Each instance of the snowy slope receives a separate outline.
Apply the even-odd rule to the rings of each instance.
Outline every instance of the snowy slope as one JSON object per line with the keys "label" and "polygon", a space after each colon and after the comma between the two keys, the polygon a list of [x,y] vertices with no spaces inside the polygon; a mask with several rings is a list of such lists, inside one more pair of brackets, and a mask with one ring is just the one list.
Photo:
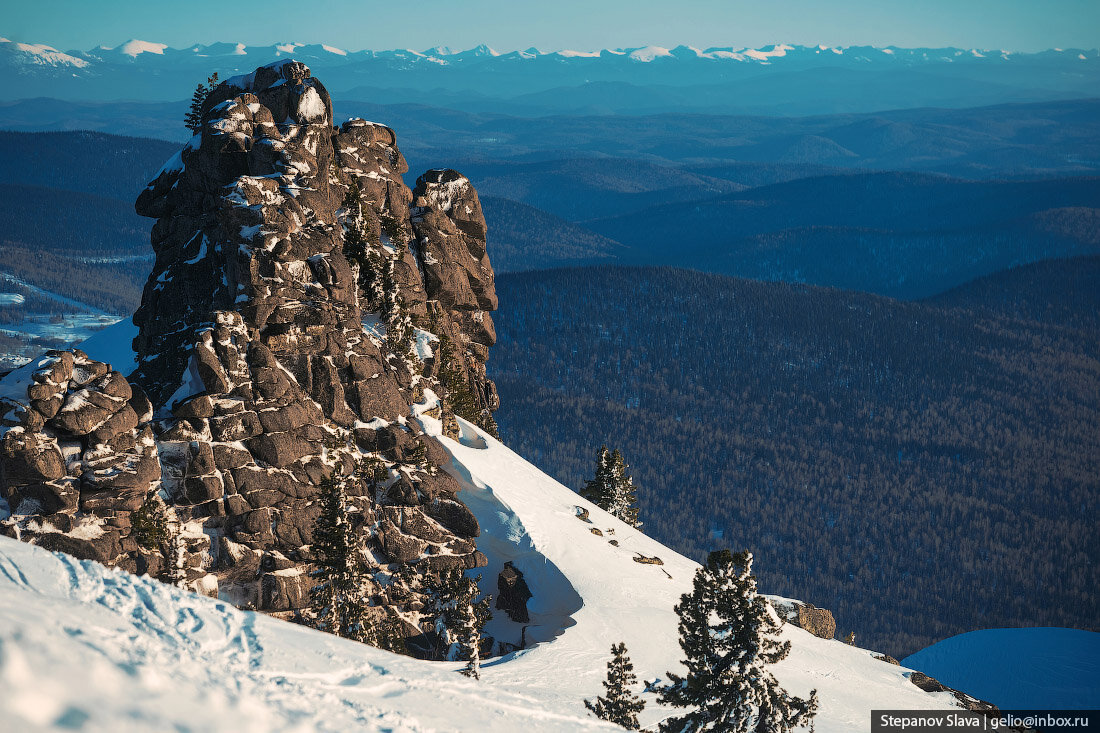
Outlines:
{"label": "snowy slope", "polygon": [[0,729],[15,731],[78,729],[86,731],[270,731],[585,730],[588,726],[579,712],[567,717],[546,714],[530,698],[477,684],[441,665],[417,662],[183,592],[169,586],[0,537],[0,683],[5,691],[0,708]]}
{"label": "snowy slope", "polygon": [[961,688],[1004,709],[1100,709],[1100,633],[1066,628],[1006,628],[974,631],[943,640],[906,658],[903,663],[913,665],[947,685]]}
{"label": "snowy slope", "polygon": [[[0,684],[6,692],[0,718],[17,729],[148,730],[395,730],[576,731],[603,727],[587,715],[581,700],[600,694],[610,644],[624,640],[641,679],[655,679],[679,660],[673,605],[689,586],[696,565],[596,508],[469,424],[463,422],[461,442],[440,438],[453,455],[447,469],[463,483],[463,496],[484,527],[479,546],[491,560],[482,585],[495,592],[495,576],[506,559],[523,571],[533,594],[527,639],[534,647],[485,663],[481,683],[456,675],[458,665],[417,661],[348,642],[140,578],[0,538]],[[822,703],[815,729],[823,733],[869,729],[870,708],[931,708],[952,706],[951,695],[922,693],[905,678],[906,670],[873,659],[871,653],[789,627],[784,631],[794,650],[775,672],[787,689],[802,696],[816,686]],[[491,629],[500,639],[517,641],[522,630],[499,613]],[[651,704],[641,718],[650,725],[668,714]],[[633,562],[635,554],[661,557],[662,566]],[[421,416],[426,431],[439,435],[439,422]],[[592,525],[576,518],[577,505],[589,510]]]}

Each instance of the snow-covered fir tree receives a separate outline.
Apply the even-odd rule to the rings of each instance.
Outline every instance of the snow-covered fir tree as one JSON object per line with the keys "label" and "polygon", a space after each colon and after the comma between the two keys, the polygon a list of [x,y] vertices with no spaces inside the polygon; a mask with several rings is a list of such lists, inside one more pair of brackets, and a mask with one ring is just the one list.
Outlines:
{"label": "snow-covered fir tree", "polygon": [[625,463],[621,454],[617,449],[610,453],[604,445],[598,453],[595,477],[586,483],[585,488],[580,492],[582,496],[627,524],[634,527],[641,527],[642,523],[638,519],[636,489],[628,472],[629,467]]}
{"label": "snow-covered fir tree", "polygon": [[320,512],[315,525],[312,544],[317,566],[314,575],[318,581],[311,591],[313,624],[316,628],[346,638],[368,642],[372,634],[369,604],[364,591],[366,576],[363,565],[360,538],[350,522],[347,511],[346,477],[331,476],[323,479],[320,485]]}
{"label": "snow-covered fir tree", "polygon": [[455,342],[448,334],[438,316],[433,315],[430,326],[432,332],[438,335],[438,341],[435,348],[435,356],[439,364],[437,379],[444,388],[444,400],[454,414],[474,424],[495,438],[499,439],[499,428],[489,409],[478,396],[468,379],[468,375]]}
{"label": "snow-covered fir tree", "polygon": [[633,666],[627,654],[625,643],[618,643],[611,646],[612,659],[607,664],[607,678],[603,683],[606,695],[598,697],[595,702],[584,700],[585,706],[599,718],[616,724],[628,730],[640,730],[637,716],[645,707],[644,701],[629,689],[638,681],[633,671]]}
{"label": "snow-covered fir tree", "polygon": [[385,299],[385,273],[391,258],[371,231],[369,215],[363,208],[361,189],[357,179],[353,176],[348,185],[348,189],[337,213],[343,229],[343,255],[356,270],[362,309],[368,312],[381,312]]}
{"label": "snow-covered fir tree", "polygon": [[751,574],[752,554],[747,552],[732,554],[728,549],[710,553],[706,565],[696,572],[691,593],[684,594],[675,609],[679,617],[680,645],[686,657],[682,662],[687,669],[686,677],[668,671],[669,684],[650,687],[658,692],[662,704],[691,709],[687,715],[667,719],[659,726],[662,733],[693,733],[697,731],[718,731],[734,733],[784,733],[811,721],[817,709],[816,690],[806,700],[793,696],[782,689],[767,667],[786,657],[791,643],[776,640],[781,624],[767,601],[756,593],[756,578]]}
{"label": "snow-covered fir tree", "polygon": [[169,538],[168,516],[164,503],[154,491],[145,501],[138,511],[131,514],[131,536],[138,545],[147,550],[155,551],[159,549],[162,543],[166,542]]}
{"label": "snow-covered fir tree", "polygon": [[382,295],[381,318],[386,327],[385,343],[390,353],[404,361],[412,372],[420,371],[415,367],[419,360],[413,348],[415,329],[395,275],[395,264],[402,259],[408,247],[402,240],[395,240],[393,253],[381,263],[382,270],[380,280]]}
{"label": "snow-covered fir tree", "polygon": [[431,646],[429,653],[432,658],[450,661],[468,661],[463,674],[480,679],[480,641],[485,624],[491,619],[491,596],[487,594],[479,600],[480,591],[477,584],[481,579],[480,575],[473,578],[465,576],[461,570],[444,570],[427,577],[423,586],[427,600],[422,613],[422,629],[430,640]]}

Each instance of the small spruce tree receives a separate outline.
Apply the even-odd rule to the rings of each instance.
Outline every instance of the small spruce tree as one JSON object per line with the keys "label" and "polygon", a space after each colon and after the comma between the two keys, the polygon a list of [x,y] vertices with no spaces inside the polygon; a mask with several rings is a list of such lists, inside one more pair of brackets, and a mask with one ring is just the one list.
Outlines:
{"label": "small spruce tree", "polygon": [[610,470],[611,455],[606,446],[601,446],[597,454],[596,468],[594,478],[586,482],[585,487],[579,492],[583,497],[604,509],[611,493]]}
{"label": "small spruce tree", "polygon": [[480,575],[473,578],[466,577],[461,570],[444,570],[426,577],[423,590],[427,599],[422,614],[422,628],[430,640],[429,654],[431,658],[450,661],[468,661],[461,673],[480,679],[480,641],[485,624],[491,619],[491,595],[486,595],[479,600],[480,591],[477,584],[481,579]]}
{"label": "small spruce tree", "polygon": [[599,718],[616,724],[628,730],[640,730],[637,716],[645,707],[644,701],[629,689],[638,681],[633,671],[633,666],[627,654],[625,643],[619,643],[611,646],[612,659],[607,664],[607,679],[602,683],[605,688],[606,696],[598,697],[594,703],[586,699],[584,705]]}
{"label": "small spruce tree", "polygon": [[142,506],[131,515],[131,536],[138,545],[144,549],[154,551],[158,549],[162,543],[169,539],[168,516],[164,504],[155,492],[148,496]]}
{"label": "small spruce tree", "polygon": [[360,268],[360,275],[366,264],[367,241],[363,234],[363,221],[360,186],[356,177],[352,177],[342,204],[343,214],[342,221],[344,229],[343,254],[349,263]]}
{"label": "small spruce tree", "polygon": [[215,71],[207,80],[207,84],[198,84],[194,92],[189,109],[185,116],[185,125],[193,134],[197,134],[201,131],[202,123],[202,108],[211,91],[217,86],[218,79],[218,75]]}
{"label": "small spruce tree", "polygon": [[638,517],[636,489],[628,472],[628,467],[617,449],[610,453],[604,445],[598,453],[595,477],[586,483],[585,488],[580,492],[582,496],[622,521],[633,527],[641,527]]}
{"label": "small spruce tree", "polygon": [[436,346],[437,358],[439,362],[439,379],[447,391],[446,398],[454,413],[468,421],[476,424],[481,410],[475,395],[469,385],[465,370],[461,364],[455,344],[444,329],[440,328],[439,340]]}
{"label": "small spruce tree", "polygon": [[320,511],[314,529],[312,546],[317,558],[314,575],[319,581],[311,591],[314,627],[345,638],[366,642],[371,634],[367,599],[364,592],[365,575],[360,548],[360,541],[347,515],[346,478],[329,476],[320,483]]}
{"label": "small spruce tree", "polygon": [[767,667],[786,657],[791,643],[776,640],[781,625],[766,600],[757,594],[755,577],[751,575],[752,555],[747,552],[731,554],[729,549],[710,553],[706,565],[696,572],[691,593],[684,594],[675,609],[679,617],[680,645],[685,655],[686,677],[668,671],[670,683],[663,686],[651,685],[664,704],[693,709],[687,715],[668,719],[659,726],[662,733],[693,733],[697,731],[719,731],[733,733],[785,733],[811,722],[817,707],[816,690],[806,700],[792,696],[782,689]]}
{"label": "small spruce tree", "polygon": [[415,373],[419,370],[415,368],[419,360],[413,348],[415,329],[405,301],[400,292],[400,286],[396,278],[395,269],[396,263],[402,260],[407,250],[407,245],[398,239],[393,254],[383,260],[380,281],[382,294],[381,317],[386,327],[385,344],[391,354],[405,361],[410,370]]}
{"label": "small spruce tree", "polygon": [[186,547],[183,541],[178,527],[169,524],[166,529],[167,538],[162,546],[166,562],[166,566],[160,578],[161,581],[182,589],[187,588],[185,563]]}

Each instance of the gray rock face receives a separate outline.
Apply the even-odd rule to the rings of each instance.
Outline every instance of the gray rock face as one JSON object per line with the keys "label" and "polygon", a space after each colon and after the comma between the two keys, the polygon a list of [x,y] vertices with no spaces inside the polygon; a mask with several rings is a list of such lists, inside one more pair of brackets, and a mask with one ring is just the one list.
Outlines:
{"label": "gray rock face", "polygon": [[[123,568],[170,568],[176,560],[154,559],[130,537],[130,516],[158,494],[167,503],[170,527],[195,541],[184,560],[187,576],[208,593],[218,577],[271,612],[291,612],[309,602],[311,545],[319,486],[332,474],[350,477],[353,515],[383,576],[409,565],[426,571],[486,564],[476,547],[478,522],[455,495],[459,485],[432,465],[446,456],[422,435],[408,406],[424,399],[424,388],[446,398],[437,357],[421,362],[393,347],[366,307],[379,301],[369,291],[369,266],[392,257],[392,282],[415,323],[456,345],[454,359],[482,409],[496,409],[496,392],[483,367],[495,335],[489,313],[498,305],[485,245],[485,224],[476,190],[455,170],[428,171],[411,191],[401,180],[408,168],[390,128],[356,119],[333,128],[330,94],[302,63],[285,60],[221,83],[204,103],[201,130],[137,198],[137,213],[155,219],[150,239],[156,259],[135,315],[137,370],[127,377],[77,352],[52,352],[36,366],[25,397],[7,404],[0,450],[2,494],[17,512],[5,531],[24,531],[33,517],[62,514],[79,524],[115,522],[108,539],[88,539],[96,553],[60,531],[22,537],[66,546]],[[277,568],[260,568],[249,576],[251,552],[281,558]],[[344,253],[354,227],[367,255],[350,259]],[[454,422],[447,401],[430,408]],[[385,578],[379,576],[378,598],[388,598]]]}

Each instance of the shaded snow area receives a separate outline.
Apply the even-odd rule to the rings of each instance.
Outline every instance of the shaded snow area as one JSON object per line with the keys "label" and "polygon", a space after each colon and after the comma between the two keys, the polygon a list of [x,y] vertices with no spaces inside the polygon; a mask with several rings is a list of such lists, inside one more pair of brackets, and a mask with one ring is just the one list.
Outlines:
{"label": "shaded snow area", "polygon": [[91,359],[109,364],[117,371],[125,375],[129,374],[138,366],[132,343],[138,333],[138,329],[130,318],[126,318],[98,332],[78,345]]}
{"label": "shaded snow area", "polygon": [[[526,626],[528,648],[483,662],[481,682],[457,674],[461,664],[418,661],[336,638],[141,578],[0,537],[0,689],[4,689],[4,729],[234,731],[554,731],[619,730],[588,716],[582,700],[601,694],[611,644],[624,640],[641,680],[661,677],[680,660],[673,606],[688,588],[697,565],[596,508],[470,424],[462,421],[460,440],[440,438],[453,456],[445,469],[460,479],[463,497],[484,528],[478,545],[491,561],[482,571],[484,589],[496,593],[496,576],[505,561],[513,561],[532,591],[530,624],[513,624],[500,610],[489,629],[502,640],[517,643]],[[951,695],[923,693],[908,681],[906,669],[875,660],[871,652],[818,638],[788,625],[783,635],[794,643],[790,657],[774,669],[786,689],[803,697],[816,686],[822,703],[815,730],[826,733],[869,729],[871,708],[951,708]],[[651,725],[675,711],[658,709],[649,694],[642,724]],[[440,435],[440,423],[421,414],[426,431]],[[637,563],[635,556],[660,557],[663,565]],[[588,510],[588,522],[578,517],[577,507]]]}
{"label": "shaded snow area", "polygon": [[1049,628],[1017,628],[980,630],[948,638],[906,658],[903,663],[912,665],[947,685],[963,689],[1004,709],[1100,709],[1100,633],[1073,629]]}

